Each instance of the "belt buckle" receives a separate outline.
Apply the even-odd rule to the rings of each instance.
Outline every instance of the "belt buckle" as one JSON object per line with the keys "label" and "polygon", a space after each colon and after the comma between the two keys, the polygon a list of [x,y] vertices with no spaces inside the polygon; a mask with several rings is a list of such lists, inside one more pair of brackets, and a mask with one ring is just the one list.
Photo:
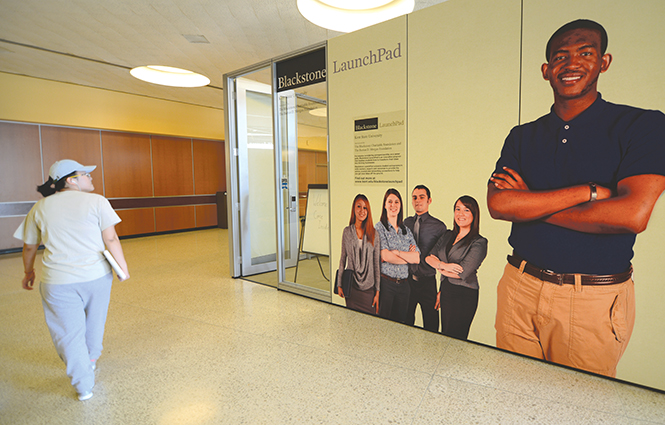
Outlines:
{"label": "belt buckle", "polygon": [[544,270],[544,272],[557,277],[557,282],[553,282],[556,284],[560,286],[563,286],[564,282],[563,283],[564,278],[564,274],[554,272],[550,270]]}

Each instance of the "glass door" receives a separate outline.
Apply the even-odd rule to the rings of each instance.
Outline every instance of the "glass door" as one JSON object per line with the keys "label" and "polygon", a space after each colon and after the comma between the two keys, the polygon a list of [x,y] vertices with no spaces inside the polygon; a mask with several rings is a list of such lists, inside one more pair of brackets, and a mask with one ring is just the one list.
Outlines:
{"label": "glass door", "polygon": [[275,177],[273,132],[272,95],[271,85],[260,81],[265,74],[269,75],[269,67],[235,79],[238,186],[238,211],[242,276],[246,276],[276,270],[276,242]]}
{"label": "glass door", "polygon": [[[298,258],[298,241],[300,220],[299,216],[298,183],[298,160],[296,98],[294,90],[289,90],[277,93],[277,136],[278,143],[276,155],[279,159],[277,165],[280,178],[280,203],[278,209],[283,215],[278,218],[282,226],[279,230],[278,235],[279,246],[283,247],[281,259],[281,270],[295,266]],[[279,274],[279,282],[285,281],[284,274]]]}
{"label": "glass door", "polygon": [[[319,249],[316,254],[301,250],[307,187],[313,184],[327,184],[327,119],[323,116],[310,115],[311,109],[325,109],[325,52],[320,47],[310,52],[280,61],[264,62],[224,76],[226,120],[228,203],[230,268],[233,277],[250,277],[254,281],[309,296],[330,301],[330,292],[326,274],[329,254]],[[311,272],[300,261],[316,260],[317,269]],[[299,168],[299,156],[306,153],[309,166]],[[299,152],[299,132],[303,127],[303,139],[305,153]],[[318,222],[327,224],[327,207]],[[303,72],[308,75],[307,84],[301,85]],[[304,173],[306,178],[300,179],[299,173]],[[303,71],[302,63],[310,67]]]}
{"label": "glass door", "polygon": [[[330,292],[327,274],[329,258],[328,250],[327,217],[327,208],[319,221],[314,219],[314,215],[324,211],[313,210],[309,212],[307,220],[299,206],[299,168],[307,165],[298,163],[299,153],[298,141],[301,126],[311,139],[312,127],[319,126],[324,139],[326,133],[325,118],[316,118],[309,113],[313,109],[325,109],[325,101],[301,93],[322,88],[309,86],[293,90],[281,91],[277,93],[275,126],[277,135],[276,154],[281,160],[277,163],[281,194],[278,200],[282,204],[278,211],[284,215],[277,220],[283,224],[278,230],[278,247],[283,247],[278,253],[278,266],[279,288],[291,292],[330,302]],[[316,232],[314,237],[319,237],[325,249],[317,249],[316,253],[308,252],[303,244],[305,226],[310,226],[310,238],[315,226],[319,226],[324,220],[326,229]],[[327,207],[327,184],[322,184],[326,188],[322,193]],[[325,169],[325,183],[327,183],[327,165]],[[321,83],[324,90],[326,83]]]}

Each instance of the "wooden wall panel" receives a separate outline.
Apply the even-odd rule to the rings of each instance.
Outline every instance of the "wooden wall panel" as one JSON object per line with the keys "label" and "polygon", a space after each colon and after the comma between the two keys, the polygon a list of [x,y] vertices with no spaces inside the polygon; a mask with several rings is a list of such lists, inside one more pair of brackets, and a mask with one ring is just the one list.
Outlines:
{"label": "wooden wall panel", "polygon": [[314,184],[328,184],[328,178],[327,157],[327,153],[323,152],[316,152],[315,159],[316,166],[315,169],[315,179]]}
{"label": "wooden wall panel", "polygon": [[109,198],[132,197],[151,197],[153,193],[152,184],[150,136],[147,135],[101,131],[104,169],[105,196]]}
{"label": "wooden wall panel", "polygon": [[0,181],[2,185],[0,192],[0,202],[35,201],[42,197],[36,190],[36,186],[42,184],[47,177],[43,179],[40,152],[39,127],[34,125],[0,122]]}
{"label": "wooden wall panel", "polygon": [[199,140],[193,140],[195,191],[196,194],[213,194],[226,191],[225,154],[225,147],[223,142]]}
{"label": "wooden wall panel", "polygon": [[191,139],[157,136],[152,136],[152,142],[153,164],[154,192],[155,196],[170,196],[193,195],[192,143]]}
{"label": "wooden wall panel", "polygon": [[[5,249],[20,248],[24,245],[22,241],[13,237],[13,235],[16,230],[20,225],[24,219],[24,217],[2,217],[0,220],[0,249]],[[22,269],[17,272],[22,274]]]}
{"label": "wooden wall panel", "polygon": [[195,228],[195,206],[183,206],[181,207],[171,207],[155,208],[156,231],[160,232]]}
{"label": "wooden wall panel", "polygon": [[61,159],[72,159],[84,165],[96,165],[97,167],[91,174],[93,178],[93,183],[95,187],[94,193],[103,194],[103,183],[100,138],[100,131],[84,129],[61,127],[41,126],[41,131],[44,171],[44,175],[48,176],[49,169],[54,162]]}
{"label": "wooden wall panel", "polygon": [[299,197],[299,215],[300,217],[304,217],[306,214],[306,209],[307,199],[306,195],[303,197]]}
{"label": "wooden wall panel", "polygon": [[135,235],[140,234],[155,233],[155,225],[154,208],[141,208],[139,209],[135,209],[115,210],[122,220],[123,221],[116,226],[116,231],[119,236]]}
{"label": "wooden wall panel", "polygon": [[84,164],[98,166],[92,174],[95,192],[123,205],[115,206],[122,221],[117,227],[119,236],[126,236],[213,226],[217,225],[217,208],[214,202],[214,193],[226,191],[225,154],[223,141],[203,140],[89,129],[6,122],[0,122],[0,182],[6,183],[0,193],[0,250],[19,248],[23,243],[11,237],[32,203],[42,198],[35,188],[47,178],[50,166],[57,160],[69,158]]}
{"label": "wooden wall panel", "polygon": [[306,194],[308,185],[309,184],[314,184],[316,179],[316,152],[310,151],[298,150],[298,184],[299,182],[298,192]]}
{"label": "wooden wall panel", "polygon": [[218,225],[217,212],[217,205],[196,205],[196,228],[203,227],[216,226]]}
{"label": "wooden wall panel", "polygon": [[299,199],[299,212],[300,216],[304,216],[306,212],[307,194],[309,184],[328,184],[327,153],[315,151],[298,150],[298,177]]}
{"label": "wooden wall panel", "polygon": [[321,165],[317,164],[315,170],[315,179],[314,184],[327,184],[328,182],[328,172],[327,165]]}

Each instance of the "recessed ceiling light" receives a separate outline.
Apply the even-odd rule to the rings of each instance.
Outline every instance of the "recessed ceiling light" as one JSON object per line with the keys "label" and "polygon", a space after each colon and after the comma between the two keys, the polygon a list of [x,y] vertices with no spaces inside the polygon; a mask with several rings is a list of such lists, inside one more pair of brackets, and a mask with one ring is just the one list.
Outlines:
{"label": "recessed ceiling light", "polygon": [[150,66],[144,66],[133,68],[130,72],[131,75],[138,79],[151,83],[168,86],[179,87],[199,87],[209,85],[210,79],[200,74],[190,71],[182,69],[164,66],[158,66],[152,65]]}
{"label": "recessed ceiling light", "polygon": [[415,5],[415,0],[297,0],[297,6],[301,14],[309,21],[321,27],[340,32],[350,32],[412,12]]}
{"label": "recessed ceiling light", "polygon": [[205,44],[209,44],[210,43],[208,39],[204,36],[203,35],[187,34],[182,34],[185,39],[186,39],[191,43]]}

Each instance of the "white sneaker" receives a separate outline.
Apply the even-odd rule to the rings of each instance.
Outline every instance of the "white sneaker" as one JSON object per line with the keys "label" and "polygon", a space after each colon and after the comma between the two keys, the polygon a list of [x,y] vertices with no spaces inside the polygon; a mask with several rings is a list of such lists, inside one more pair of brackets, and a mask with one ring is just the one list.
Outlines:
{"label": "white sneaker", "polygon": [[97,370],[96,369],[96,360],[91,360],[91,366],[93,371]]}
{"label": "white sneaker", "polygon": [[88,391],[78,395],[78,399],[81,401],[84,401],[89,399],[93,397],[93,395],[92,391]]}

